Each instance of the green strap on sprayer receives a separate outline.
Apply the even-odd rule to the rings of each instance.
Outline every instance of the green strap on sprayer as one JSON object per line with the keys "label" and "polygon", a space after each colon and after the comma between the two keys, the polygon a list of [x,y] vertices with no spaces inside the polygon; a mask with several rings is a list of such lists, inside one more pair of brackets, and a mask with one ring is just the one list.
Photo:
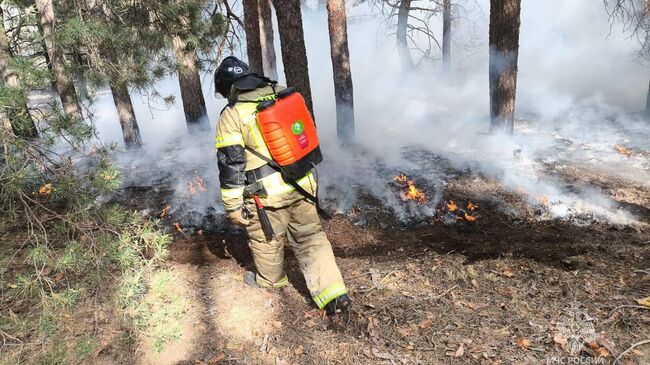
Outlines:
{"label": "green strap on sprayer", "polygon": [[314,203],[317,211],[319,215],[326,219],[331,219],[330,215],[320,207],[318,198],[307,191],[294,180],[288,178],[284,168],[271,159],[256,151],[248,146],[244,148],[253,154],[268,163],[269,166],[275,170],[280,173],[284,181],[290,185],[297,191],[307,199]]}

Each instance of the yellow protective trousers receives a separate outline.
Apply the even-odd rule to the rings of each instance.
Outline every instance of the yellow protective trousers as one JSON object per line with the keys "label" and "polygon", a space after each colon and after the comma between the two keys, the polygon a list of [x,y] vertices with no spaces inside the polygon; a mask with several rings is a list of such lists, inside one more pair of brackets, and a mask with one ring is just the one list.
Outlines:
{"label": "yellow protective trousers", "polygon": [[248,234],[250,246],[257,271],[257,282],[259,286],[279,288],[285,286],[288,282],[284,267],[284,246],[288,243],[295,255],[303,272],[307,286],[316,305],[321,309],[332,300],[341,295],[347,293],[341,274],[337,266],[330,243],[322,229],[319,216],[314,205],[305,199],[301,199],[285,207],[279,208],[265,208],[277,237],[269,243],[266,239],[259,220],[253,199],[248,199],[245,204],[252,214],[251,222],[246,228]]}

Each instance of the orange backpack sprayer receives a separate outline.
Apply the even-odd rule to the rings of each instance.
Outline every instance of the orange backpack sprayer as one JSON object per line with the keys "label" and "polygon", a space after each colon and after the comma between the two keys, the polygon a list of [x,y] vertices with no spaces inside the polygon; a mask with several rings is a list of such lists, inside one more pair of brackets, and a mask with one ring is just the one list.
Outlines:
{"label": "orange backpack sprayer", "polygon": [[[302,96],[292,88],[287,88],[276,93],[276,99],[261,101],[257,107],[256,119],[261,133],[272,159],[267,157],[247,146],[245,148],[256,156],[265,161],[273,168],[281,173],[284,181],[292,186],[306,198],[314,203],[319,214],[324,217],[330,219],[329,214],[320,208],[317,196],[312,195],[299,185],[296,181],[304,176],[323,160],[319,145],[315,124]],[[258,203],[258,209],[262,206]]]}
{"label": "orange backpack sprayer", "polygon": [[287,88],[277,93],[277,99],[260,102],[257,108],[257,122],[268,149],[274,161],[282,168],[285,178],[293,180],[301,178],[317,164],[323,161],[319,145],[319,140],[314,122],[302,96],[292,88]]}

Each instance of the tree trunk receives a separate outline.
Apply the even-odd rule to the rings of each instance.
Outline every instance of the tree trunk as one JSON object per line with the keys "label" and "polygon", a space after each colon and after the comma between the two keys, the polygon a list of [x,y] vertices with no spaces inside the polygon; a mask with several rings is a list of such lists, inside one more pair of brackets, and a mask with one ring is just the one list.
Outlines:
{"label": "tree trunk", "polygon": [[504,132],[512,135],[514,128],[514,120],[518,56],[521,0],[491,0],[489,36],[490,51],[489,56],[489,76],[491,121],[490,132]]}
{"label": "tree trunk", "polygon": [[310,85],[308,67],[302,22],[300,0],[273,0],[273,4],[276,11],[281,44],[282,59],[287,85],[294,87],[302,94],[310,111],[313,116],[313,108]]}
{"label": "tree trunk", "polygon": [[443,0],[443,40],[442,47],[443,69],[446,72],[450,70],[451,66],[451,0]]}
{"label": "tree trunk", "polygon": [[62,102],[64,111],[66,114],[75,118],[81,119],[81,114],[77,96],[73,80],[66,71],[65,66],[65,61],[63,49],[57,43],[54,30],[56,20],[53,5],[53,0],[34,0],[38,11],[39,21],[49,56],[56,84],[56,88]]}
{"label": "tree trunk", "polygon": [[277,73],[276,58],[274,44],[274,39],[272,17],[271,3],[270,0],[257,0],[259,18],[260,38],[263,66],[263,75],[273,80],[277,80],[278,75]]}
{"label": "tree trunk", "polygon": [[119,82],[115,83],[111,82],[110,85],[111,90],[121,126],[124,142],[127,149],[139,148],[142,144],[141,136],[133,108],[132,102],[127,85],[125,83]]}
{"label": "tree trunk", "polygon": [[[26,99],[21,91],[21,97],[15,98],[11,105],[7,105],[2,114],[2,128],[11,130],[17,135],[24,138],[34,138],[38,137],[38,131],[27,106]],[[4,84],[9,88],[20,91],[20,85],[17,72],[12,69],[10,64],[13,56],[8,37],[4,25],[4,19],[1,7],[0,9],[0,75],[2,78],[0,82]]]}
{"label": "tree trunk", "polygon": [[327,6],[328,16],[328,23],[335,92],[337,123],[337,133],[339,140],[346,144],[352,141],[354,134],[354,110],[353,91],[347,35],[347,21],[345,5],[345,0],[328,0]]}
{"label": "tree trunk", "polygon": [[248,60],[249,65],[253,70],[259,74],[263,74],[263,69],[262,50],[260,34],[260,23],[258,11],[258,0],[243,0],[244,22]]}
{"label": "tree trunk", "polygon": [[407,34],[408,20],[411,0],[402,0],[399,7],[396,34],[396,38],[397,48],[403,72],[411,71],[414,67],[414,64],[410,52],[408,44]]}
{"label": "tree trunk", "polygon": [[197,133],[207,130],[209,126],[205,101],[202,90],[198,64],[195,49],[189,48],[186,42],[178,35],[173,35],[172,40],[178,66],[178,75],[181,94],[186,120],[190,133]]}

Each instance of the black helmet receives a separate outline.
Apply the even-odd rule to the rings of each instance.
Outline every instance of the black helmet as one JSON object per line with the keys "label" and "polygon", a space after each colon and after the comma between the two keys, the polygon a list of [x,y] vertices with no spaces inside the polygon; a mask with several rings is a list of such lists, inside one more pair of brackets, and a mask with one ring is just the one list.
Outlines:
{"label": "black helmet", "polygon": [[[244,62],[233,56],[227,56],[218,67],[215,73],[215,91],[223,96],[227,98],[233,85],[242,90],[253,90],[260,86],[260,80],[255,72]],[[256,77],[246,77],[251,75]]]}

